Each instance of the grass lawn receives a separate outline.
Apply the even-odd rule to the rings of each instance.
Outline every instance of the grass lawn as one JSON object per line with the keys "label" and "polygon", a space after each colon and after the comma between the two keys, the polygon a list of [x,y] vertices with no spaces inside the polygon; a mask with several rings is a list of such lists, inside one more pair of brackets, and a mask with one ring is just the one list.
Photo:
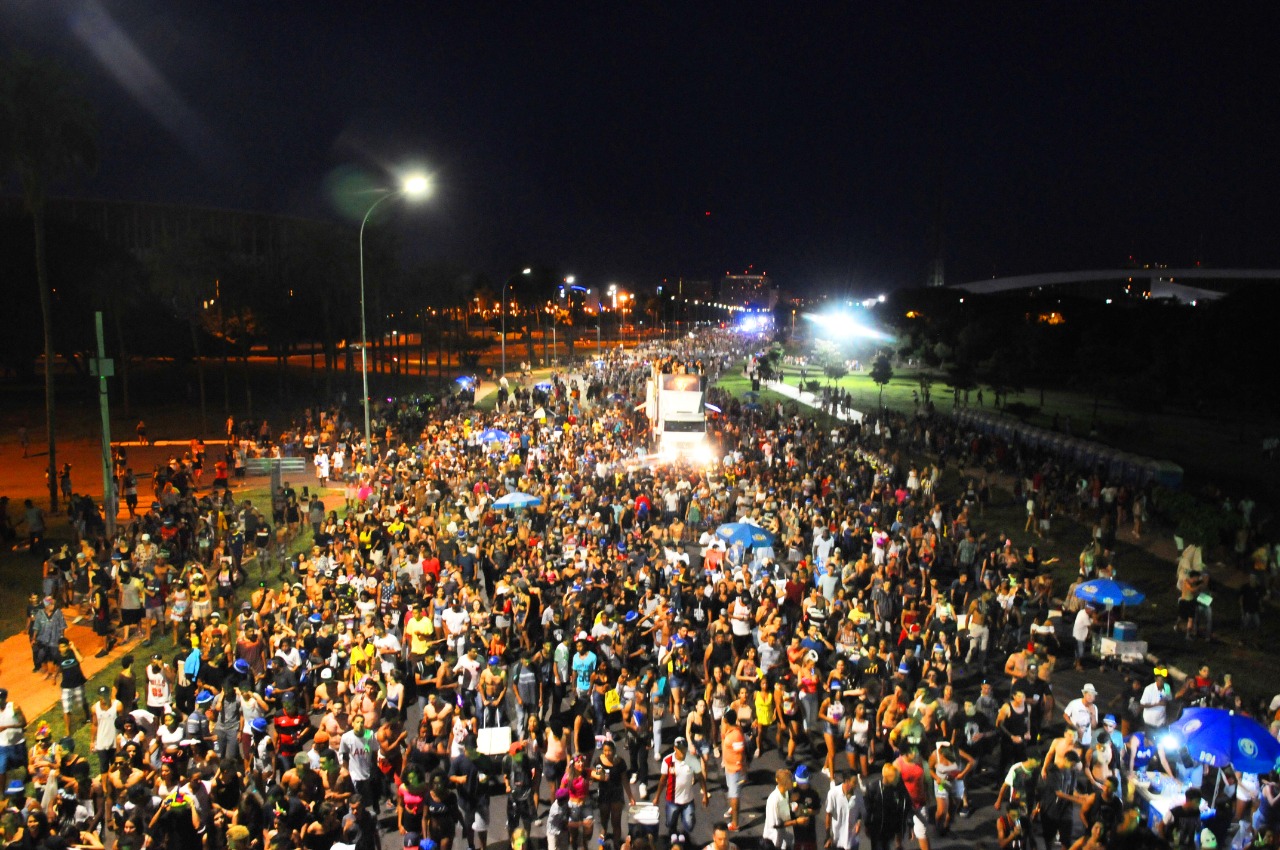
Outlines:
{"label": "grass lawn", "polygon": [[[245,564],[247,578],[232,605],[233,610],[249,594],[259,581],[265,581],[269,587],[279,587],[283,580],[279,576],[279,566],[256,559]],[[162,636],[157,630],[151,647],[136,646],[132,653],[135,659],[134,672],[139,674],[151,654],[157,651],[169,659],[176,650],[170,627]],[[96,698],[97,688],[102,685],[112,685],[121,668],[118,658],[90,679],[85,688],[87,697],[92,703]],[[47,723],[57,739],[62,736],[63,722],[60,705],[56,705],[49,710],[30,721],[27,728],[29,736],[43,723]],[[270,511],[270,491],[268,485],[243,489],[235,494],[240,501],[247,499],[269,515]],[[287,551],[290,556],[311,548],[312,530],[304,523],[300,532],[290,543]],[[76,728],[73,736],[77,743],[77,752],[88,755],[91,751],[91,724],[82,723]],[[343,491],[333,488],[320,490],[322,496],[340,496]],[[97,761],[90,757],[93,775],[97,775]],[[75,715],[75,722],[79,723],[79,718]]]}
{"label": "grass lawn", "polygon": [[[1181,464],[1193,486],[1207,483],[1250,494],[1260,502],[1280,499],[1280,479],[1263,473],[1260,445],[1265,429],[1256,417],[1214,417],[1175,407],[1153,412],[1139,412],[1103,398],[1097,404],[1097,434],[1091,438],[1129,453]],[[1060,431],[1070,416],[1074,436],[1089,437],[1089,426],[1094,422],[1095,398],[1088,393],[1054,389],[1041,393],[1037,388],[1009,394],[1007,403],[1023,404],[1034,410],[1021,422],[1052,429],[1056,415]],[[919,394],[919,370],[898,369],[884,391],[884,404],[889,409],[910,413],[916,408],[913,393]],[[866,371],[850,374],[831,384],[850,391],[856,411],[873,412],[878,406],[879,390]],[[944,413],[953,407],[953,393],[936,372],[930,395],[936,408]],[[799,368],[787,365],[785,381],[798,386]],[[983,387],[985,408],[992,411],[992,393]],[[977,408],[977,389],[969,391],[970,408]],[[811,370],[810,379],[826,385],[828,380]]]}

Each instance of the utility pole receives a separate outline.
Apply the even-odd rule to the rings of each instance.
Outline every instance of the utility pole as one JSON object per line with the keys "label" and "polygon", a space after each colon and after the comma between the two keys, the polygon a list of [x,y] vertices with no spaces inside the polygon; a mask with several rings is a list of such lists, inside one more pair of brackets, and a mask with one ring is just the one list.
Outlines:
{"label": "utility pole", "polygon": [[99,396],[102,425],[102,438],[101,447],[104,494],[102,504],[107,539],[114,540],[118,507],[118,497],[114,483],[114,461],[112,456],[110,430],[109,403],[107,379],[115,374],[113,361],[105,357],[105,343],[102,312],[98,310],[95,314],[95,321],[98,355],[90,364],[91,374],[97,376],[99,383]]}

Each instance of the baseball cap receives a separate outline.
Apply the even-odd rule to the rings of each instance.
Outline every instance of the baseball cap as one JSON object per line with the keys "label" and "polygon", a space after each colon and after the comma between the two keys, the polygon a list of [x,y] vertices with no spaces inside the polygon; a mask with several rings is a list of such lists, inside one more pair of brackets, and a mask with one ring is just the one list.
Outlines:
{"label": "baseball cap", "polygon": [[801,764],[795,769],[794,776],[796,782],[802,784],[808,784],[810,780],[810,771],[807,765]]}
{"label": "baseball cap", "polygon": [[1096,695],[1098,693],[1096,687],[1091,683],[1086,683],[1082,688],[1082,693],[1092,694]]}
{"label": "baseball cap", "polygon": [[673,741],[673,746],[678,749],[687,749],[688,744],[687,739],[683,736],[679,736]]}
{"label": "baseball cap", "polygon": [[1116,717],[1112,714],[1107,714],[1104,719],[1104,725],[1111,727],[1117,726],[1117,721]]}

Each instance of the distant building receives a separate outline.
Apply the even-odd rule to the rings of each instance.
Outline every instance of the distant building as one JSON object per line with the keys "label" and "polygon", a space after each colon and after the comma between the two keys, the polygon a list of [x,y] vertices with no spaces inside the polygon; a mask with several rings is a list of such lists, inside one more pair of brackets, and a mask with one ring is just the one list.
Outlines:
{"label": "distant building", "polygon": [[751,307],[757,309],[771,310],[776,306],[778,299],[777,289],[772,280],[767,277],[767,273],[748,273],[741,274],[727,274],[721,279],[716,297],[717,302],[734,307]]}

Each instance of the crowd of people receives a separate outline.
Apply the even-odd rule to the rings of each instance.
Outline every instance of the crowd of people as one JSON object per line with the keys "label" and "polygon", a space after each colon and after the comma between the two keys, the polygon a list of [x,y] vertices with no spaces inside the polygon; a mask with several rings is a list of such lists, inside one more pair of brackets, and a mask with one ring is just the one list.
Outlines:
{"label": "crowd of people", "polygon": [[[284,486],[269,517],[230,494],[225,466],[209,491],[188,456],[154,478],[155,500],[109,542],[85,537],[78,552],[55,552],[56,568],[30,612],[33,666],[60,680],[66,737],[43,726],[28,743],[21,708],[0,690],[0,766],[8,793],[0,840],[25,850],[100,845],[105,838],[119,848],[379,850],[385,834],[420,850],[487,847],[492,817],[502,817],[512,846],[688,847],[699,820],[712,822],[716,850],[747,833],[775,848],[886,848],[960,832],[1015,850],[1053,844],[1093,850],[1127,842],[1209,847],[1233,833],[1275,845],[1280,789],[1273,777],[1237,777],[1230,790],[1242,803],[1206,834],[1186,810],[1147,823],[1126,784],[1137,772],[1162,770],[1194,784],[1180,753],[1155,747],[1153,734],[1190,698],[1234,699],[1215,679],[1175,694],[1159,675],[1134,682],[1109,714],[1090,685],[1070,698],[1053,690],[1061,650],[1050,565],[1003,533],[979,527],[991,493],[980,468],[1013,461],[935,414],[874,416],[830,430],[799,412],[747,406],[713,391],[715,464],[656,464],[641,404],[652,368],[716,374],[742,365],[742,342],[710,333],[656,350],[612,355],[581,373],[507,386],[492,413],[454,399],[428,411],[407,403],[381,407],[369,446],[344,410],[307,412],[302,451],[343,498]],[[146,637],[114,682],[89,692],[60,607],[87,595],[109,638]],[[752,764],[773,750],[782,761],[757,824],[740,807]],[[744,548],[715,534],[727,521],[759,525],[771,542]],[[994,835],[979,835],[966,823],[981,794],[999,810]],[[1079,559],[1084,577],[1114,569],[1102,534]],[[290,560],[270,559],[275,543],[309,525],[313,544]],[[1116,508],[1089,487],[1078,507],[1100,519]],[[509,493],[531,494],[538,503],[517,511],[493,504]],[[711,790],[725,790],[728,810],[707,815]],[[91,725],[91,751],[78,753],[72,732]],[[1094,621],[1086,607],[1060,638]],[[1068,652],[1083,663],[1089,647],[1080,639]],[[164,634],[177,649],[146,652]]]}

